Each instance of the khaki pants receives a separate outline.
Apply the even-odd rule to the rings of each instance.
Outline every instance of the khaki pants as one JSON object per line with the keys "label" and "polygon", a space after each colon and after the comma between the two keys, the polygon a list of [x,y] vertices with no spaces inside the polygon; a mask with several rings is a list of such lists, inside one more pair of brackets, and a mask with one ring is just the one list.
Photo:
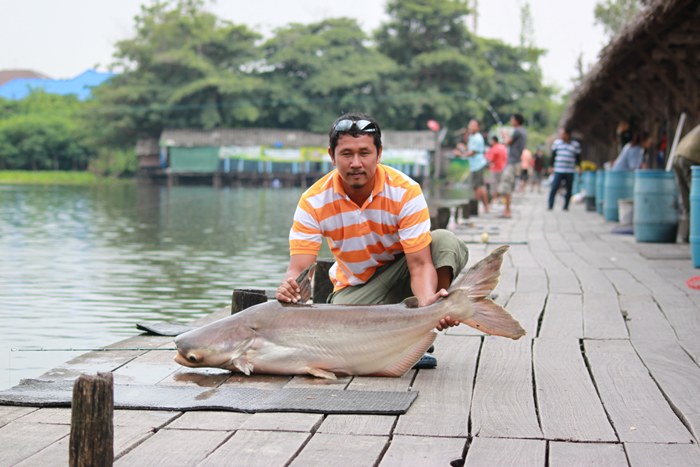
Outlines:
{"label": "khaki pants", "polygon": [[[347,287],[331,294],[328,299],[328,303],[341,304],[385,304],[398,303],[413,295],[410,285],[410,276],[405,256],[401,256],[392,262],[379,268],[367,283],[357,286]],[[432,240],[430,244],[433,263],[436,269],[445,266],[452,267],[454,279],[466,265],[468,260],[468,251],[464,242],[458,239],[452,232],[445,230],[436,230],[431,232]]]}

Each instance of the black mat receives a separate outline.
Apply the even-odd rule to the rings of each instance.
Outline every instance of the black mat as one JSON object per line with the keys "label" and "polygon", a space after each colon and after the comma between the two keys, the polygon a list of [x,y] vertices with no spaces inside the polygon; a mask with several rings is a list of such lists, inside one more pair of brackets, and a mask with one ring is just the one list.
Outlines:
{"label": "black mat", "polygon": [[[243,412],[295,412],[337,414],[366,414],[399,415],[406,412],[417,396],[418,392],[362,391],[307,388],[286,388],[271,390],[241,387],[203,388],[199,387],[130,385],[114,385],[114,408],[123,409],[192,411],[197,410],[209,410]],[[17,386],[0,392],[0,405],[43,407],[69,407],[72,399],[73,381],[50,381],[25,379]]]}

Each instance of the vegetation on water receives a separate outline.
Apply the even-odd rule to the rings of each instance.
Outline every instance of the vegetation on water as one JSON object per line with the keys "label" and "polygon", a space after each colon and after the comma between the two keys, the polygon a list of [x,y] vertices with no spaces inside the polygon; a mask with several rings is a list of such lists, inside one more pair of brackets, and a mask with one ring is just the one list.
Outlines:
{"label": "vegetation on water", "polygon": [[135,36],[115,43],[113,69],[119,74],[95,89],[87,102],[36,92],[21,101],[0,100],[0,170],[90,170],[99,175],[122,176],[136,173],[135,142],[142,137],[156,138],[167,128],[271,127],[326,132],[329,123],[342,111],[361,109],[375,116],[387,130],[424,130],[430,118],[449,130],[446,144],[453,144],[470,118],[480,118],[484,129],[507,123],[510,113],[519,112],[525,116],[532,148],[555,131],[561,108],[554,87],[544,84],[539,59],[546,51],[533,46],[531,17],[527,8],[521,9],[522,27],[520,46],[477,36],[466,26],[474,13],[469,0],[387,0],[387,20],[368,36],[352,18],[331,18],[308,24],[292,23],[274,30],[268,38],[247,26],[226,21],[207,11],[205,0],[164,0],[144,6],[135,20]]}
{"label": "vegetation on water", "polygon": [[115,179],[108,179],[98,176],[91,172],[83,171],[63,171],[59,170],[53,171],[0,171],[0,184],[7,185],[91,185],[108,182],[113,183]]}

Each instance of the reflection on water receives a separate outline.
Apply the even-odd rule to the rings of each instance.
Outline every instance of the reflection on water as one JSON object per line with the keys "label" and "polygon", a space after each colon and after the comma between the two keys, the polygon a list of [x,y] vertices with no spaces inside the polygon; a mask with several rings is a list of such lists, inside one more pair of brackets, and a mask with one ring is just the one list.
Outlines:
{"label": "reflection on water", "polygon": [[135,184],[122,186],[80,187],[0,187],[0,389],[16,384],[20,378],[34,377],[76,355],[68,352],[13,352],[9,349],[34,347],[59,348],[104,346],[139,333],[134,324],[140,321],[164,321],[186,322],[230,303],[231,290],[236,287],[276,287],[287,265],[289,227],[300,189],[216,189],[208,186],[167,188],[150,185]]}

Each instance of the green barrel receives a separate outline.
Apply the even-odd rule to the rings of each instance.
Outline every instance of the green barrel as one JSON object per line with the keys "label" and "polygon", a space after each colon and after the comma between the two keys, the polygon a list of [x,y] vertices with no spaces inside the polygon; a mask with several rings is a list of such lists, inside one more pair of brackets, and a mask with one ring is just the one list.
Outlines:
{"label": "green barrel", "polygon": [[604,186],[604,201],[603,214],[606,221],[619,221],[618,204],[618,199],[624,199],[633,198],[634,194],[634,189],[635,173],[632,171],[606,171]]}
{"label": "green barrel", "polygon": [[599,214],[603,215],[604,197],[604,186],[606,171],[602,169],[597,171],[596,180],[595,198],[596,202],[596,210]]}
{"label": "green barrel", "polygon": [[676,243],[678,228],[678,191],[674,173],[658,169],[652,170],[639,170],[635,171],[633,219],[635,239],[639,242]]}

